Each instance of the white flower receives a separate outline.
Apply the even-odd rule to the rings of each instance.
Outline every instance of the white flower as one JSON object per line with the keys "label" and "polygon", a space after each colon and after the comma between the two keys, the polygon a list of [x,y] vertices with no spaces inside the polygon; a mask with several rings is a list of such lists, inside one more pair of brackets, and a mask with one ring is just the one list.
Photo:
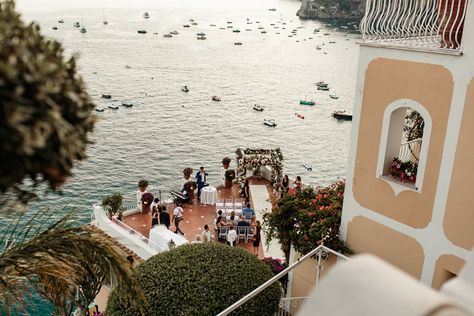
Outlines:
{"label": "white flower", "polygon": [[406,176],[410,176],[409,177],[413,174],[410,172],[405,173],[408,175]]}

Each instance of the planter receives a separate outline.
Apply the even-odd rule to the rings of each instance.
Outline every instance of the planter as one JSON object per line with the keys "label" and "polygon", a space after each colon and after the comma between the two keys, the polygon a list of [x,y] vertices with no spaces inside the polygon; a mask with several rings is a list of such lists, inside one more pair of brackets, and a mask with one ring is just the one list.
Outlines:
{"label": "planter", "polygon": [[464,20],[463,15],[466,4],[466,0],[441,0],[439,6],[439,15],[438,19],[439,29],[439,33],[442,37],[442,40],[439,47],[445,48],[458,49],[461,42],[463,31],[464,24]]}

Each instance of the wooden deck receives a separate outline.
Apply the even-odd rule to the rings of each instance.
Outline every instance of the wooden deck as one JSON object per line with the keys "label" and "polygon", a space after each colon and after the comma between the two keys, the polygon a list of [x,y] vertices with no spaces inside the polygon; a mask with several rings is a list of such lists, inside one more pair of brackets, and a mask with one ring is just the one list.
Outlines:
{"label": "wooden deck", "polygon": [[[214,241],[217,242],[217,237],[213,227],[213,222],[216,217],[216,210],[214,205],[208,205],[200,204],[195,197],[192,203],[188,203],[183,206],[184,212],[184,219],[180,224],[180,229],[185,233],[185,238],[191,241],[195,240],[197,234],[201,234],[206,224],[209,226]],[[143,235],[148,237],[152,219],[151,218],[151,214],[138,213],[124,218],[123,222]],[[231,188],[217,188],[218,198],[240,197],[238,184],[234,184]],[[273,191],[270,183],[268,180],[257,178],[250,179],[250,184],[266,184],[271,200],[274,201]],[[245,249],[253,253],[253,248],[251,240],[246,245],[244,241],[240,241],[237,246]],[[264,256],[263,246],[260,244],[259,253],[259,257],[263,258]],[[173,222],[170,227],[173,232],[175,229]],[[172,207],[169,211],[172,217]],[[252,199],[250,199],[251,203],[252,205]]]}

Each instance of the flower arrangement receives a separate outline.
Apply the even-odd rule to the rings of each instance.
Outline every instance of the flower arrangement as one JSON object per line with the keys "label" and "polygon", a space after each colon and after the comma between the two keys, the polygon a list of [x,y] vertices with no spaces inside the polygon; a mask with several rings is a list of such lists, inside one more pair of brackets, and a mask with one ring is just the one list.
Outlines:
{"label": "flower arrangement", "polygon": [[405,182],[411,182],[415,183],[416,181],[417,170],[418,164],[410,161],[403,162],[396,156],[389,165],[390,169],[390,174],[392,177],[400,179],[400,182],[404,183]]}

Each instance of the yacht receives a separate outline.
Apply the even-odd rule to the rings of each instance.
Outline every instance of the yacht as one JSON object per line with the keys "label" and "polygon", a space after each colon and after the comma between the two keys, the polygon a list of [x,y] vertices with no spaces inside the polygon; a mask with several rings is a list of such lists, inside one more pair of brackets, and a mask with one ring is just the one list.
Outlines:
{"label": "yacht", "polygon": [[74,27],[80,27],[80,23],[76,21],[75,23],[74,21]]}
{"label": "yacht", "polygon": [[86,33],[87,31],[85,27],[83,25],[80,30],[81,33]]}
{"label": "yacht", "polygon": [[63,21],[65,20],[62,19],[58,20],[58,23],[62,23],[61,24],[65,22]]}
{"label": "yacht", "polygon": [[143,18],[148,19],[150,16],[148,12],[146,12],[143,14]]}

